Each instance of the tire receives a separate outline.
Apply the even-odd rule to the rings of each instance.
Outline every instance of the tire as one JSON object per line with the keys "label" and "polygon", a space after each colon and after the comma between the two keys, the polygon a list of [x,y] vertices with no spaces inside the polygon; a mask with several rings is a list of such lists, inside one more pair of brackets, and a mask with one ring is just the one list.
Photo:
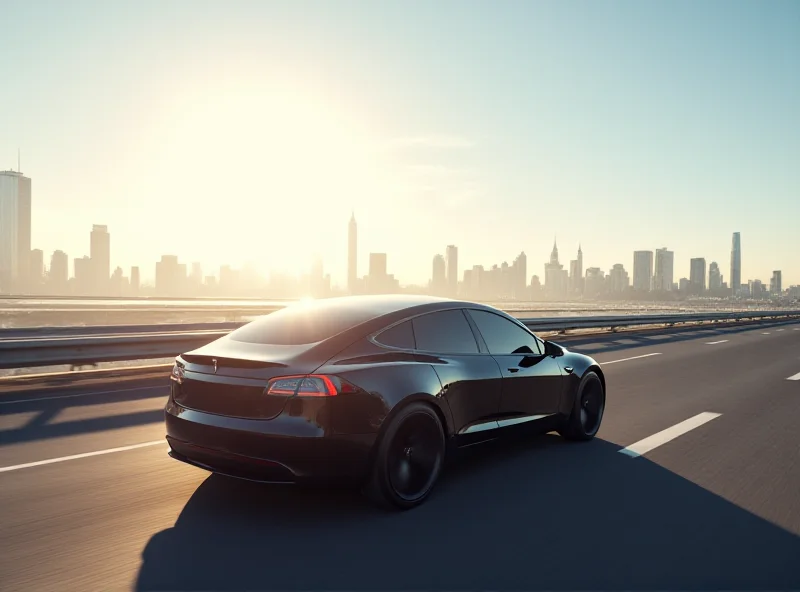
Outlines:
{"label": "tire", "polygon": [[378,506],[395,510],[406,510],[419,506],[427,499],[441,472],[445,455],[445,439],[441,421],[432,407],[424,403],[415,402],[402,409],[392,420],[378,444],[371,474],[365,489],[366,496]]}
{"label": "tire", "polygon": [[599,377],[594,371],[589,371],[583,377],[578,387],[572,411],[558,432],[565,439],[573,441],[587,441],[593,439],[599,430],[603,417],[605,405],[605,390]]}

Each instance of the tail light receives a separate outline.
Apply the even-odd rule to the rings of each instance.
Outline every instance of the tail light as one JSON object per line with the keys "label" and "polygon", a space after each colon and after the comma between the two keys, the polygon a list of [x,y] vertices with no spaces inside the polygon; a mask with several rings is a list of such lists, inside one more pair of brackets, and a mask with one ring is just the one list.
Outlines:
{"label": "tail light", "polygon": [[346,381],[334,376],[310,374],[312,375],[304,375],[277,377],[270,380],[265,390],[265,395],[288,396],[319,397],[335,396],[341,394],[352,393],[357,391],[356,387]]}
{"label": "tail light", "polygon": [[184,376],[184,368],[176,362],[173,366],[171,371],[170,378],[173,381],[179,384],[182,384]]}

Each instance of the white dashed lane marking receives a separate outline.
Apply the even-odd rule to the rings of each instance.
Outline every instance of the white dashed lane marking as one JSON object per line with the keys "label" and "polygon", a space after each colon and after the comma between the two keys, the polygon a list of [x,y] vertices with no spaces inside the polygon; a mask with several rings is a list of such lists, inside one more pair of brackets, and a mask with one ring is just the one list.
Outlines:
{"label": "white dashed lane marking", "polygon": [[710,412],[704,412],[633,444],[619,451],[621,453],[634,458],[643,455],[664,444],[720,416],[722,414]]}
{"label": "white dashed lane marking", "polygon": [[0,467],[0,473],[12,471],[39,466],[74,460],[108,454],[127,451],[141,448],[164,444],[164,439],[127,446],[114,448],[91,452],[56,458],[5,467]]}
{"label": "white dashed lane marking", "polygon": [[661,353],[649,353],[651,354],[646,354],[622,359],[604,362],[601,362],[601,365],[613,364],[616,363],[645,358],[653,356],[661,355]]}

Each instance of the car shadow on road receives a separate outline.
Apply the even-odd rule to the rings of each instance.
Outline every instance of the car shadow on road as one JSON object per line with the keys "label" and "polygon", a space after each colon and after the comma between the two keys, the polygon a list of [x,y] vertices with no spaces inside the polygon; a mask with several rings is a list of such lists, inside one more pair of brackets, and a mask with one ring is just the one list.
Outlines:
{"label": "car shadow on road", "polygon": [[137,583],[137,590],[326,589],[372,590],[697,589],[795,589],[800,587],[800,538],[768,522],[644,458],[633,459],[619,453],[619,446],[600,440],[574,445],[550,435],[534,439],[476,447],[449,467],[427,504],[406,513],[388,513],[371,508],[356,492],[267,486],[211,475],[192,495],[173,527],[154,535],[145,548]]}

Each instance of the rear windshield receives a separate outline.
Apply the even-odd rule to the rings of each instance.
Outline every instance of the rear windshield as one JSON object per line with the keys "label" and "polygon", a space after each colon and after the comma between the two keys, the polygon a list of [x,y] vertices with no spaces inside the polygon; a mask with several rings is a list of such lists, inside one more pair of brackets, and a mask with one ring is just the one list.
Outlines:
{"label": "rear windshield", "polygon": [[292,305],[256,320],[232,332],[229,337],[237,341],[250,343],[276,345],[298,345],[314,343],[327,339],[345,330],[378,316],[378,311],[358,307],[322,302]]}

